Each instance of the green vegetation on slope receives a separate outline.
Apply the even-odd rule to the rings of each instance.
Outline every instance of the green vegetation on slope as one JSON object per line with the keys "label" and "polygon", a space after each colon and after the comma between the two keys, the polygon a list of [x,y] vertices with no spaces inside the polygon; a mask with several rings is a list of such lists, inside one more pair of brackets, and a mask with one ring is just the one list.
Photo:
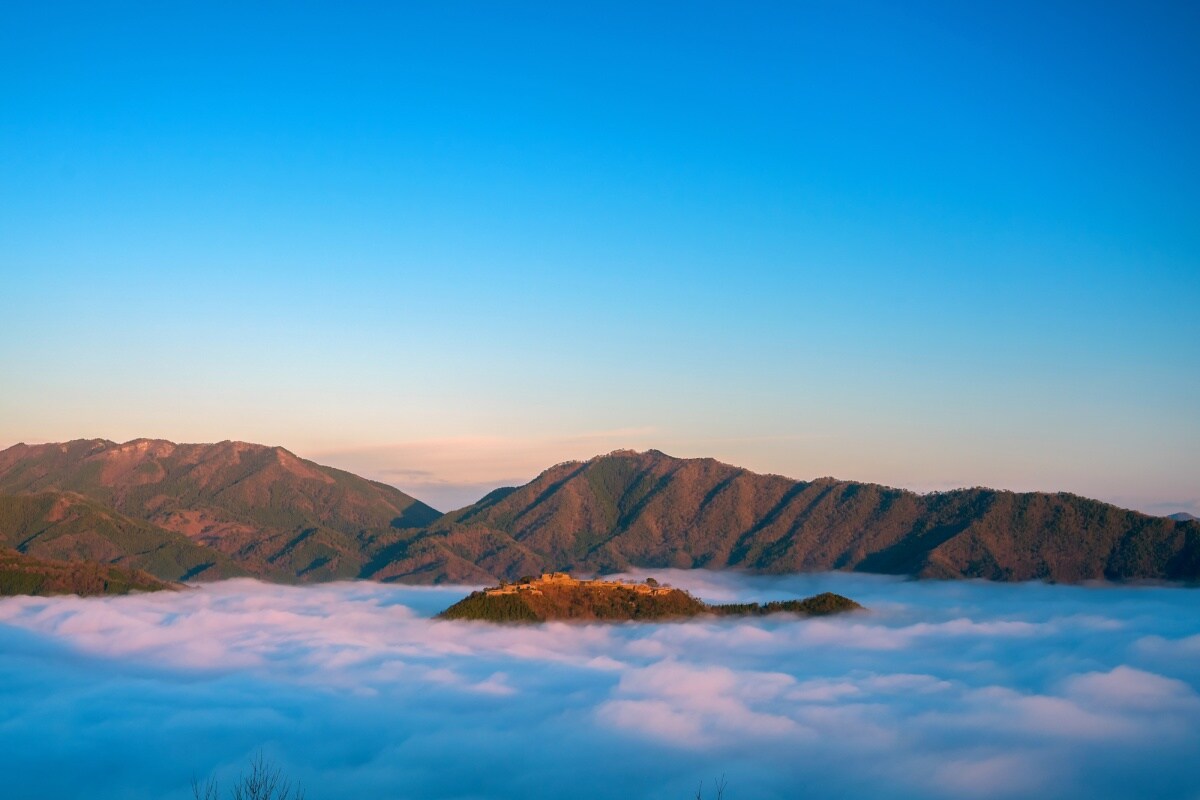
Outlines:
{"label": "green vegetation on slope", "polygon": [[173,590],[175,587],[139,570],[86,562],[69,562],[41,559],[8,550],[0,550],[0,596],[74,594],[82,596],[124,594],[134,591],[146,591]]}
{"label": "green vegetation on slope", "polygon": [[863,609],[861,605],[850,599],[836,593],[826,592],[800,600],[772,601],[763,604],[755,603],[733,604],[717,604],[708,606],[710,611],[719,615],[742,616],[762,616],[777,613],[791,613],[809,616],[822,616]]}
{"label": "green vegetation on slope", "polygon": [[494,622],[531,622],[544,621],[523,598],[515,595],[488,596],[485,591],[475,591],[462,600],[449,607],[439,615],[440,618],[452,620],[480,620]]}
{"label": "green vegetation on slope", "polygon": [[226,556],[189,540],[186,536],[126,517],[96,502],[71,493],[49,491],[25,495],[0,495],[0,545],[40,558],[64,561],[87,561],[139,569],[166,581],[236,577],[247,573]]}

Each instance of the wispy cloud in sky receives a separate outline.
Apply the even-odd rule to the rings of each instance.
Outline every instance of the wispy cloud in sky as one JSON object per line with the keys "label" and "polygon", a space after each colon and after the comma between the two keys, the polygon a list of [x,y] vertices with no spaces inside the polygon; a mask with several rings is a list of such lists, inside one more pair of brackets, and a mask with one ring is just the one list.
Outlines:
{"label": "wispy cloud in sky", "polygon": [[[851,454],[840,437],[818,431],[802,434],[777,433],[765,436],[696,436],[645,426],[549,435],[497,436],[466,436],[405,440],[329,448],[297,448],[301,456],[396,486],[440,510],[450,511],[477,501],[496,487],[523,485],[554,464],[570,460],[583,460],[619,449],[659,449],[679,458],[710,457],[758,472],[781,474],[802,481],[826,476],[875,482],[919,492],[941,491],[980,485],[967,469],[961,476],[917,480],[901,466],[914,464],[908,447],[889,452],[876,444]],[[1182,511],[1200,513],[1200,499],[1160,491],[1135,495],[1121,489],[1089,492],[1075,486],[1078,491],[1118,505],[1160,515]],[[1052,478],[1042,478],[1017,471],[984,482],[993,487],[1018,491],[1047,491],[1068,488]],[[888,468],[862,466],[873,457],[895,462]]]}
{"label": "wispy cloud in sky", "polygon": [[567,435],[522,437],[488,436],[435,438],[303,453],[310,458],[397,486],[440,510],[449,511],[473,503],[495,488],[524,484],[552,465],[569,460],[583,460],[615,449],[652,447],[656,431],[652,427],[581,432]]}
{"label": "wispy cloud in sky", "polygon": [[15,598],[0,602],[0,745],[11,798],[185,798],[191,774],[231,777],[258,747],[308,786],[314,798],[689,797],[699,779],[726,773],[732,798],[853,797],[1194,797],[1200,786],[1188,757],[1200,746],[1200,594],[1183,589],[1005,586],[971,583],[914,583],[845,575],[752,578],[700,572],[658,572],[658,576],[713,599],[789,597],[831,588],[863,601],[869,612],[817,621],[782,617],[656,625],[552,625],[515,627],[433,621],[431,615],[461,595],[464,588],[412,588],[355,583],[293,589],[239,579],[186,592],[109,599]]}

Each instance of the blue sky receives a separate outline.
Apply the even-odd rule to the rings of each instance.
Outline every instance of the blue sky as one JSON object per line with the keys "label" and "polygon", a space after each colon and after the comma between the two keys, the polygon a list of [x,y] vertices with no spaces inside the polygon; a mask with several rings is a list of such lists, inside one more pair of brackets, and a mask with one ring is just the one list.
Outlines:
{"label": "blue sky", "polygon": [[447,508],[554,462],[627,446],[709,456],[804,479],[827,474],[925,489],[970,485],[1070,490],[1153,511],[1200,510],[1200,109],[1200,11],[1185,4],[940,3],[582,4],[55,4],[7,3],[0,10],[0,368],[0,445],[81,437],[260,440],[381,477]]}

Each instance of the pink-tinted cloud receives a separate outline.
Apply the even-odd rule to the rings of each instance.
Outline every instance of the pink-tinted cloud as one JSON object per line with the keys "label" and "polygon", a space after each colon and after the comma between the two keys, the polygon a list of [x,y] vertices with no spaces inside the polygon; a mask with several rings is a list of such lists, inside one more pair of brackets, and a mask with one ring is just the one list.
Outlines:
{"label": "pink-tinted cloud", "polygon": [[309,785],[311,798],[418,796],[439,800],[520,796],[684,798],[700,778],[726,771],[738,796],[782,800],[800,793],[845,797],[1126,797],[1133,786],[1146,796],[1193,798],[1197,785],[1187,757],[1200,746],[1200,662],[1185,655],[1200,631],[1200,595],[1185,590],[918,583],[851,575],[764,577],[662,571],[658,578],[683,583],[709,598],[759,600],[834,590],[861,600],[869,611],[837,618],[806,620],[786,615],[745,620],[711,619],[678,624],[505,626],[437,621],[430,616],[467,590],[454,587],[420,588],[349,583],[300,588],[233,580],[182,593],[83,600],[16,598],[0,601],[0,746],[14,761],[5,797],[106,800],[135,795],[185,800],[191,772],[233,773],[261,746]]}

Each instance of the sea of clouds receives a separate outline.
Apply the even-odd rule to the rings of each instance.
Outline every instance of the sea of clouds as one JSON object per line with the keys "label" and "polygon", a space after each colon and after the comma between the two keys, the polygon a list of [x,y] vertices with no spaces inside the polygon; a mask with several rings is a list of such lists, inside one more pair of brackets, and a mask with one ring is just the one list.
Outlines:
{"label": "sea of clouds", "polygon": [[663,624],[498,626],[431,619],[467,590],[344,583],[296,589],[238,579],[185,591],[103,599],[13,598],[0,601],[0,796],[10,799],[188,798],[192,776],[231,781],[258,750],[306,786],[310,800],[414,798],[691,798],[700,781],[726,776],[726,800],[815,798],[1200,797],[1200,590],[1160,587],[1084,587],[912,581],[842,574],[758,578],[728,573],[657,571],[649,574],[713,601],[786,599],[832,590],[857,599],[870,611],[835,618],[804,620],[786,616]]}

